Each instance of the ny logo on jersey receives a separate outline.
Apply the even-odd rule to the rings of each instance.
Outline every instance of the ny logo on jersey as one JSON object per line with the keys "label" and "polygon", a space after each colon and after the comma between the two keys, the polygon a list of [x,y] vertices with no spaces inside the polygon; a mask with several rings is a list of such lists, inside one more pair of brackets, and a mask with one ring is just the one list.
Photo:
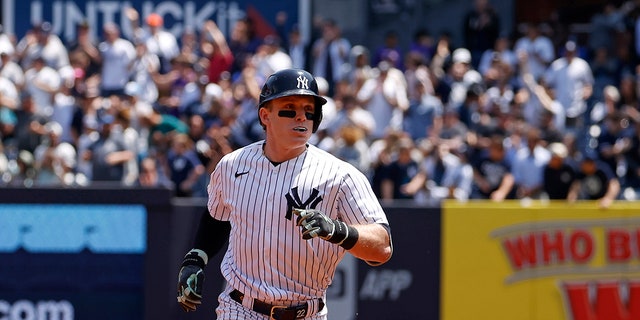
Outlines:
{"label": "ny logo on jersey", "polygon": [[287,210],[285,218],[291,221],[292,217],[292,208],[307,209],[315,209],[318,203],[322,200],[322,196],[319,196],[319,190],[313,188],[311,195],[304,201],[301,200],[298,191],[298,186],[291,189],[290,193],[287,193],[285,196],[287,200]]}
{"label": "ny logo on jersey", "polygon": [[299,75],[299,76],[297,79],[297,88],[300,89],[309,89],[308,83],[308,79],[305,77],[301,75]]}

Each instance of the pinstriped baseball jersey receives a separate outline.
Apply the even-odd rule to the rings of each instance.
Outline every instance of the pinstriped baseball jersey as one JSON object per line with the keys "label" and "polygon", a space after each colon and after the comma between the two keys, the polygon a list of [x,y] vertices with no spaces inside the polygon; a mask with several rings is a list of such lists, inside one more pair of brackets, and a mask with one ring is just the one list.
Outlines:
{"label": "pinstriped baseball jersey", "polygon": [[303,240],[291,208],[319,209],[332,219],[338,218],[350,224],[388,223],[385,215],[365,176],[354,167],[311,145],[301,155],[278,165],[272,164],[263,154],[263,140],[230,153],[222,159],[212,174],[208,188],[209,197],[208,207],[212,216],[216,219],[232,223],[228,249],[221,264],[221,271],[228,284],[250,297],[266,301],[300,301],[323,297],[325,291],[331,282],[338,263],[346,252],[343,248],[318,238]]}

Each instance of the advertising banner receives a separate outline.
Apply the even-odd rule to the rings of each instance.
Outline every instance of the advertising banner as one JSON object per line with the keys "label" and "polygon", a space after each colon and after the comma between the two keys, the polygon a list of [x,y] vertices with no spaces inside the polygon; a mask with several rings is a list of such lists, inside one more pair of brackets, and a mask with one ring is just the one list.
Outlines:
{"label": "advertising banner", "polygon": [[83,319],[144,319],[144,256],[147,249],[147,211],[143,205],[132,205],[0,204],[0,319],[14,320],[21,319],[58,319],[62,320]]}
{"label": "advertising banner", "polygon": [[124,1],[100,0],[2,0],[3,23],[4,31],[13,34],[20,38],[36,23],[46,21],[51,22],[53,32],[59,35],[65,42],[75,38],[76,32],[76,25],[84,21],[90,23],[93,38],[100,39],[100,26],[107,22],[114,22],[119,25],[125,38],[132,39],[132,31],[129,23],[124,13],[127,8],[135,8],[143,18],[154,12],[162,16],[167,29],[177,36],[181,35],[186,28],[200,30],[206,20],[215,20],[222,32],[227,35],[237,20],[247,17],[251,18],[259,37],[274,32],[275,19],[278,12],[283,11],[288,15],[287,24],[299,23],[298,6],[298,0],[259,1],[241,0],[221,0],[217,1],[199,0],[183,1],[173,0],[136,0]]}
{"label": "advertising banner", "polygon": [[550,320],[559,319],[586,320],[623,320],[640,319],[640,203],[617,203],[607,209],[599,209],[596,202],[574,203],[531,203],[524,206],[519,202],[461,204],[447,201],[443,206],[442,229],[441,319],[496,319]]}

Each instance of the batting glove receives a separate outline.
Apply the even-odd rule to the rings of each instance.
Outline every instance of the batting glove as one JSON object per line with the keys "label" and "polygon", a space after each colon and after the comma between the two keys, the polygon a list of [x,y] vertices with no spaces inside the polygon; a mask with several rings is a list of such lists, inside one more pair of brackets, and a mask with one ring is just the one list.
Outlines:
{"label": "batting glove", "polygon": [[204,251],[197,249],[191,249],[185,256],[178,275],[177,300],[185,312],[194,311],[196,310],[197,306],[201,304],[203,283],[205,279],[204,271],[203,270],[207,263],[208,258],[206,253]]}
{"label": "batting glove", "polygon": [[302,235],[303,239],[308,240],[317,237],[335,244],[337,244],[348,250],[352,248],[355,244],[358,238],[358,233],[356,229],[341,221],[332,219],[328,217],[323,213],[321,211],[312,209],[309,210],[293,208],[293,212],[297,217],[296,224],[301,227]]}

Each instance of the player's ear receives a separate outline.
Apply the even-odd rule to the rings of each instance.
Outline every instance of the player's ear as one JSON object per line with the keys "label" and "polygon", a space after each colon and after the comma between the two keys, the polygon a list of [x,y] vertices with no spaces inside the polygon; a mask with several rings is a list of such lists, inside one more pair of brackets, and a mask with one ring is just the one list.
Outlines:
{"label": "player's ear", "polygon": [[270,121],[269,116],[271,112],[271,107],[267,102],[267,105],[263,107],[262,107],[258,110],[258,114],[260,122],[263,126],[264,128]]}

